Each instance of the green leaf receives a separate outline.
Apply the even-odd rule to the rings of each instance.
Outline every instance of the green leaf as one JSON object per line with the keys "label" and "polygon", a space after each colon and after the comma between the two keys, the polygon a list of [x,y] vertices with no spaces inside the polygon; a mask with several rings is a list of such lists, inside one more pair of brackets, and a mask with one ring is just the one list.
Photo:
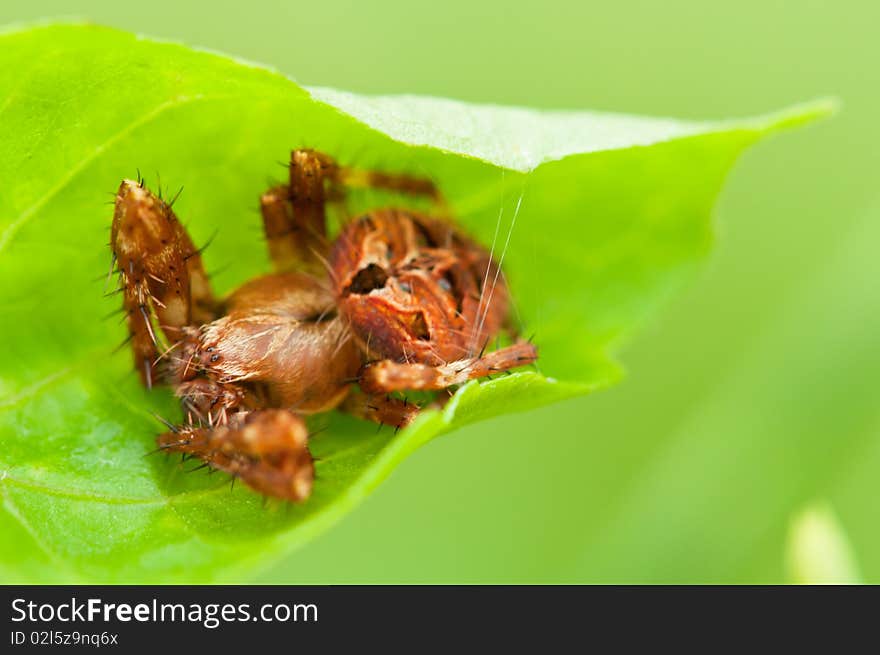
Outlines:
{"label": "green leaf", "polygon": [[[828,113],[833,106],[826,101],[758,119],[702,123],[580,112],[543,112],[411,97],[366,98],[327,89],[305,90],[275,72],[219,56],[96,26],[50,25],[0,35],[0,339],[6,345],[0,364],[0,531],[0,572],[7,581],[235,581],[319,533],[352,509],[410,452],[433,438],[468,423],[553,402],[608,385],[620,376],[612,351],[694,272],[712,242],[711,208],[730,165],[745,147],[771,131]],[[205,258],[208,269],[226,267],[213,280],[221,293],[268,268],[254,203],[293,147],[317,147],[349,165],[430,175],[442,188],[460,222],[483,243],[495,243],[516,300],[516,318],[541,346],[540,370],[463,386],[443,411],[425,412],[414,425],[396,435],[334,413],[322,418],[328,427],[313,439],[318,478],[312,498],[301,506],[280,505],[204,472],[188,474],[175,461],[145,456],[159,427],[151,413],[179,416],[169,390],[145,392],[131,372],[128,353],[112,353],[125,334],[123,325],[100,319],[118,307],[118,297],[104,298],[101,276],[107,269],[111,194],[120,180],[140,170],[153,182],[187,189],[175,206],[198,243],[220,230]],[[352,199],[352,207],[367,207],[390,199],[366,193]],[[512,483],[528,483],[528,468],[511,472]]]}

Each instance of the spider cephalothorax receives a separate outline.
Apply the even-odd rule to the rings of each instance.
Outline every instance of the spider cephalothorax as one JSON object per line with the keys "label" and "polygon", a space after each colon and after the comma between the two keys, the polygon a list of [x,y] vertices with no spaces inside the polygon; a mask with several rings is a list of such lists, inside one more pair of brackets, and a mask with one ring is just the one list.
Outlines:
{"label": "spider cephalothorax", "polygon": [[419,407],[391,393],[410,390],[435,391],[535,361],[537,353],[533,344],[521,341],[487,354],[484,346],[506,326],[509,293],[492,256],[448,220],[395,208],[373,210],[346,224],[331,244],[326,235],[325,205],[328,198],[340,198],[346,185],[360,185],[440,199],[432,183],[418,178],[342,168],[321,152],[298,150],[292,152],[289,183],[266,191],[260,199],[265,232],[276,272],[248,281],[221,302],[214,298],[197,249],[167,202],[149,192],[140,181],[123,180],[116,197],[110,244],[120,275],[135,363],[144,384],[169,383],[181,399],[186,421],[158,437],[159,449],[196,456],[210,466],[230,473],[261,493],[297,502],[309,496],[314,472],[304,415],[338,409],[371,421],[402,427],[413,419]]}

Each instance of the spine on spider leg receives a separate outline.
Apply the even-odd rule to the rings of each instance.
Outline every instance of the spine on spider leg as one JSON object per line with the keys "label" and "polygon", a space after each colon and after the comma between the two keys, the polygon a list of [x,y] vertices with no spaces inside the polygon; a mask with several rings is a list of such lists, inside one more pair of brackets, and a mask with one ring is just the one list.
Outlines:
{"label": "spine on spider leg", "polygon": [[239,478],[258,493],[300,503],[310,495],[314,477],[313,459],[307,447],[308,433],[305,423],[293,413],[286,410],[264,410],[245,414],[238,414],[229,419],[228,424],[211,428],[187,426],[161,434],[157,439],[159,451],[178,452],[198,457],[207,465]]}

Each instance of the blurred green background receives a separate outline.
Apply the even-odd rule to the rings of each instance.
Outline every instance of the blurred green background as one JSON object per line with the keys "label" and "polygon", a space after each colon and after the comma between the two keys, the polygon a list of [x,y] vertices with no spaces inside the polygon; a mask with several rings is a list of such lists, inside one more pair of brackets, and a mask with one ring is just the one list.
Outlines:
{"label": "blurred green background", "polygon": [[271,65],[303,83],[374,93],[423,93],[467,100],[543,107],[584,108],[688,118],[717,118],[758,113],[821,95],[837,94],[846,105],[836,119],[761,143],[739,162],[717,206],[718,246],[700,278],[621,354],[630,376],[615,389],[541,410],[483,423],[431,443],[398,469],[362,507],[333,529],[254,579],[259,582],[785,582],[787,539],[792,518],[816,500],[831,504],[865,581],[880,582],[880,226],[877,174],[880,151],[880,42],[875,35],[880,9],[874,2],[769,1],[565,2],[287,2],[268,0],[204,3],[158,0],[142,3],[2,0],[0,23],[74,14],[109,25],[214,49]]}

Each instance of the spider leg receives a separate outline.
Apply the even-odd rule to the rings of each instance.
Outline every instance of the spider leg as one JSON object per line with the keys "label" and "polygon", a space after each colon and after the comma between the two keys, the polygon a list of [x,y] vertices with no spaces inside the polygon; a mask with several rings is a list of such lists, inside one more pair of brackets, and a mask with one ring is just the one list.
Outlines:
{"label": "spider leg", "polygon": [[254,490],[265,495],[295,502],[303,501],[309,496],[314,478],[313,459],[307,447],[308,430],[304,421],[292,411],[283,409],[267,409],[250,412],[241,412],[230,417],[227,423],[210,427],[185,426],[160,434],[157,440],[159,451],[180,453],[200,458],[207,466],[239,478]]}
{"label": "spider leg", "polygon": [[173,344],[181,340],[184,326],[213,320],[215,310],[215,302],[197,249],[174,213],[170,205],[135,181],[123,180],[116,195],[114,215],[111,230],[111,246],[121,279],[123,298],[136,366],[145,385],[149,387],[158,379],[157,361],[160,345],[153,318],[169,343]]}
{"label": "spider leg", "polygon": [[419,363],[400,363],[390,360],[383,360],[366,365],[362,370],[358,382],[362,390],[368,394],[376,394],[407,390],[438,390],[473,379],[487,376],[532,363],[537,359],[537,348],[529,342],[522,341],[478,357],[458,360],[437,367]]}
{"label": "spider leg", "polygon": [[351,392],[337,409],[359,418],[367,420],[383,425],[391,425],[398,429],[405,427],[411,423],[419,413],[419,406],[402,399],[392,397],[385,394],[370,394]]}
{"label": "spider leg", "polygon": [[446,203],[441,193],[433,181],[427,178],[402,174],[388,173],[379,171],[340,167],[334,180],[338,185],[350,188],[368,188],[384,190],[406,195],[426,197],[439,207],[446,208]]}
{"label": "spider leg", "polygon": [[270,188],[260,198],[261,212],[270,255],[278,271],[306,268],[322,272],[324,266],[320,254],[327,252],[326,203],[344,200],[346,188],[376,188],[403,194],[429,197],[437,206],[445,209],[446,204],[435,184],[427,178],[344,167],[337,164],[331,157],[312,149],[298,149],[291,152],[288,184]]}
{"label": "spider leg", "polygon": [[261,212],[270,255],[277,270],[281,271],[305,268],[324,271],[319,257],[327,250],[326,229],[326,182],[336,177],[336,165],[327,157],[311,150],[293,150],[289,170],[289,184],[275,187],[265,192],[260,198]]}

